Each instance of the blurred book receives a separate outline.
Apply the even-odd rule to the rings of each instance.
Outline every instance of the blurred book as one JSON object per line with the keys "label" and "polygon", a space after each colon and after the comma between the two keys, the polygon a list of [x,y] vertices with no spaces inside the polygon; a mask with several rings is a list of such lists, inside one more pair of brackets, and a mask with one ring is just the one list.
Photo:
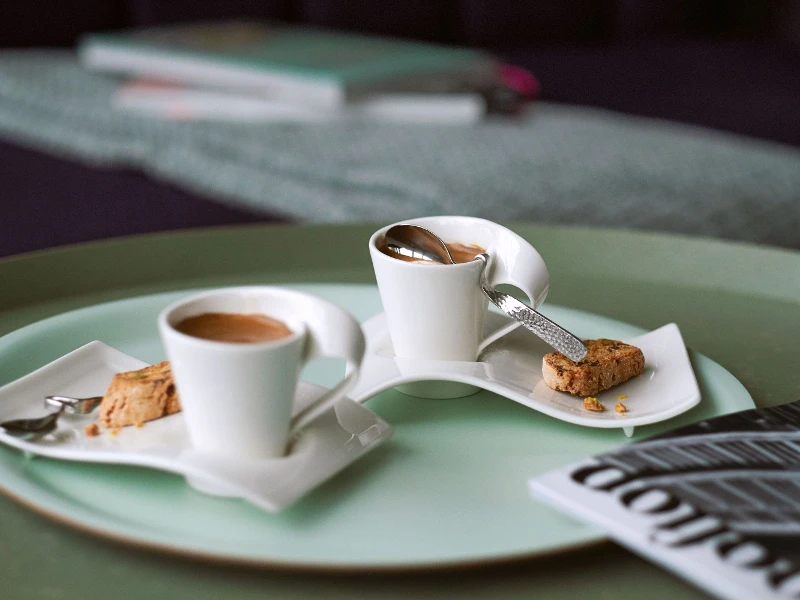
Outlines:
{"label": "blurred book", "polygon": [[206,88],[219,88],[258,96],[278,102],[324,108],[336,108],[374,94],[393,92],[436,94],[481,90],[497,84],[498,65],[491,55],[480,51],[378,37],[253,22],[220,22],[161,27],[127,32],[92,34],[83,38],[78,48],[80,60],[88,69],[139,78],[150,78]]}
{"label": "blurred book", "polygon": [[481,94],[471,93],[437,94],[381,93],[337,107],[324,108],[286,102],[219,89],[191,87],[173,83],[150,80],[134,80],[120,86],[113,98],[113,107],[167,120],[197,121],[279,122],[284,123],[375,122],[390,123],[454,125],[471,125],[480,121],[486,113],[486,99]]}
{"label": "blurred book", "polygon": [[633,551],[691,581],[719,597],[732,600],[800,598],[800,401],[770,408],[756,409],[710,419],[657,436],[542,475],[529,482],[532,493],[552,506],[605,529],[610,536]]}

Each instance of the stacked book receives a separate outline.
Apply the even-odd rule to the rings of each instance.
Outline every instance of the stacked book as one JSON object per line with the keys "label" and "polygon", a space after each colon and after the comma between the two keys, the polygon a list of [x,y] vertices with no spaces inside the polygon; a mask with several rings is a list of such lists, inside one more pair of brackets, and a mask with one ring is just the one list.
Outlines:
{"label": "stacked book", "polygon": [[131,32],[92,34],[83,39],[78,49],[81,62],[88,69],[127,77],[113,100],[120,109],[141,111],[169,119],[220,119],[254,121],[325,122],[344,120],[456,124],[475,123],[496,106],[509,111],[520,97],[502,84],[502,71],[493,57],[481,51],[384,38],[254,22],[225,22],[162,27]]}

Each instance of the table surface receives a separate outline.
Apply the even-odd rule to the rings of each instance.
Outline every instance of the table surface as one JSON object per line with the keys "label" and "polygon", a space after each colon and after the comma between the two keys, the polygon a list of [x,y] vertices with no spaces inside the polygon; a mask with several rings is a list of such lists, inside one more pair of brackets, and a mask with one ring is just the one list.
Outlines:
{"label": "table surface", "polygon": [[[406,598],[410,597],[543,598],[706,598],[706,594],[610,543],[546,559],[524,560],[492,567],[386,575],[323,575],[231,567],[158,554],[90,536],[47,519],[0,495],[0,557],[3,597],[40,599],[67,598],[93,599],[162,597],[181,598]],[[798,252],[692,238],[606,230],[526,225],[511,226],[540,250],[552,274],[549,302],[595,312],[650,329],[677,321],[689,346],[725,366],[747,387],[758,406],[770,406],[796,399],[800,385],[796,343],[800,329],[800,256]],[[118,298],[200,286],[293,282],[374,282],[365,244],[376,226],[291,227],[258,225],[148,235],[62,248],[0,260],[0,335],[63,311]]]}

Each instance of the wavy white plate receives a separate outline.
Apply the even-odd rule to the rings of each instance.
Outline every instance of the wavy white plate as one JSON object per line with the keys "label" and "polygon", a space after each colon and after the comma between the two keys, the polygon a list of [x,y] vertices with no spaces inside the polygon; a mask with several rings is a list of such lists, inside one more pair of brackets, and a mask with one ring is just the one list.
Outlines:
{"label": "wavy white plate", "polygon": [[[645,357],[644,374],[596,396],[606,407],[606,412],[589,412],[582,407],[582,399],[548,388],[542,379],[542,358],[552,349],[524,328],[518,328],[484,347],[477,362],[436,361],[400,358],[394,356],[384,314],[379,314],[362,325],[367,338],[367,352],[360,381],[350,395],[353,400],[363,402],[385,389],[421,381],[442,381],[473,385],[493,392],[555,418],[582,426],[604,428],[622,428],[628,436],[633,435],[634,427],[664,421],[689,410],[700,402],[701,394],[679,328],[673,323],[642,335],[621,340],[641,348]],[[492,340],[496,332],[508,327],[510,318],[490,311],[485,328],[485,339]],[[620,395],[628,396],[622,401],[628,409],[628,413],[617,413],[614,409]]]}
{"label": "wavy white plate", "polygon": [[[191,449],[183,417],[180,413],[149,422],[142,427],[126,427],[114,432],[106,430],[94,438],[85,435],[85,426],[96,420],[96,415],[62,415],[55,430],[43,437],[27,440],[10,435],[0,428],[0,441],[34,455],[81,462],[122,464],[148,467],[183,475],[192,486],[201,491],[215,495],[241,498],[270,513],[279,511],[343,469],[392,435],[392,427],[366,407],[345,398],[302,430],[292,443],[287,455],[276,459],[249,461],[214,458],[198,454]],[[46,413],[43,402],[46,395],[85,397],[102,395],[115,373],[143,368],[148,364],[98,341],[93,341],[0,389],[0,421],[40,416]],[[324,392],[326,388],[302,382],[298,385],[294,411],[298,412]]]}

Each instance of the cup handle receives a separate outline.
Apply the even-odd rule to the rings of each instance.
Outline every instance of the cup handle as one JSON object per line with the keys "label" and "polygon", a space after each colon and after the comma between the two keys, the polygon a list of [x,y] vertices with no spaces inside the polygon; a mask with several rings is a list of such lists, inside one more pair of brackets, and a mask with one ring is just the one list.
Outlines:
{"label": "cup handle", "polygon": [[304,362],[323,357],[343,358],[347,361],[345,377],[333,388],[324,394],[312,404],[293,416],[290,422],[290,435],[318,417],[346,395],[354,386],[359,375],[360,367],[365,351],[365,339],[359,323],[348,313],[333,305],[314,305],[315,318],[307,323],[307,336]]}
{"label": "cup handle", "polygon": [[[487,279],[492,287],[504,284],[512,285],[523,291],[528,297],[532,308],[537,309],[546,298],[549,288],[549,272],[543,259],[537,250],[528,242],[515,233],[504,228],[504,234],[512,241],[504,246],[514,248],[513,260],[504,260],[502,249],[492,255],[487,266]],[[521,323],[515,322],[488,333],[479,346],[479,352],[495,341],[519,327]]]}

